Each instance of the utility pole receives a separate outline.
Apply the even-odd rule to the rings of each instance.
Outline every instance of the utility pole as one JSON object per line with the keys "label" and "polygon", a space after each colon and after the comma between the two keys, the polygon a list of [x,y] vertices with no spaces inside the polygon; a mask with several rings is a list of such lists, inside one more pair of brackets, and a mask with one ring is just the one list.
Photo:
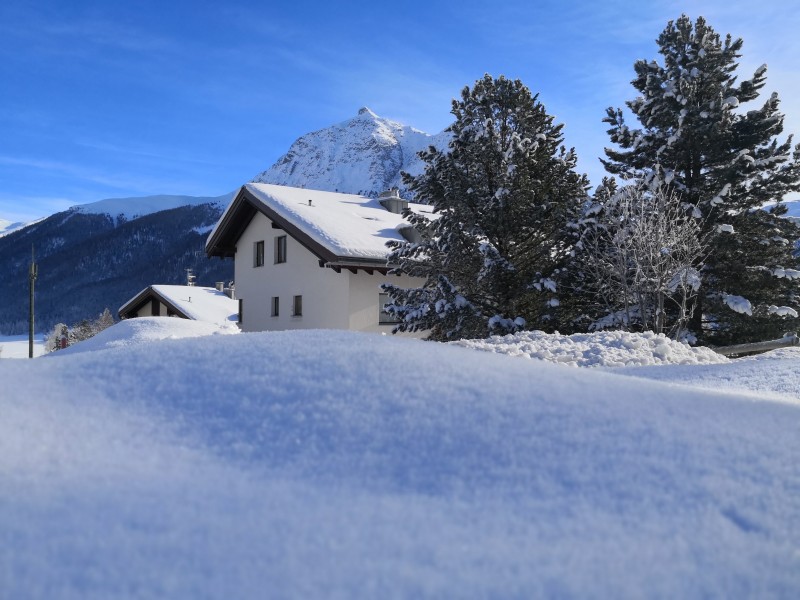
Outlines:
{"label": "utility pole", "polygon": [[32,244],[32,259],[29,271],[29,291],[30,295],[29,300],[29,358],[33,358],[34,332],[34,284],[38,274],[38,267],[35,262],[34,248]]}

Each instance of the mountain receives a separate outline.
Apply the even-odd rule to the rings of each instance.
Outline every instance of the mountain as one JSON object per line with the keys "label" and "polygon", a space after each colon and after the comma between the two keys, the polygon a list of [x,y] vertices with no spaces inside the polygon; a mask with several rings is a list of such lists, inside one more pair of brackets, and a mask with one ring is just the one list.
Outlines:
{"label": "mountain", "polygon": [[398,187],[404,196],[408,195],[399,175],[402,170],[416,175],[423,171],[423,163],[416,154],[432,145],[438,148],[446,147],[450,133],[443,132],[437,135],[430,135],[417,129],[380,117],[366,107],[360,109],[357,116],[327,128],[306,134],[294,142],[287,153],[268,169],[254,178],[253,182],[268,183],[373,196],[391,187]]}
{"label": "mountain", "polygon": [[[0,238],[0,334],[15,334],[27,331],[29,266],[32,246],[35,250],[38,273],[36,284],[36,331],[45,332],[59,322],[72,324],[86,318],[96,318],[106,306],[114,313],[121,305],[146,286],[154,283],[179,284],[186,281],[186,268],[192,268],[197,277],[197,285],[212,285],[216,281],[233,280],[233,261],[208,260],[204,252],[205,239],[232,197],[228,194],[220,197],[156,197],[112,200],[76,207],[50,216]],[[162,198],[168,210],[158,210],[161,205],[152,198]]]}
{"label": "mountain", "polygon": [[[198,286],[233,280],[233,261],[208,260],[204,253],[205,239],[234,194],[216,197],[158,196],[107,199],[79,206],[26,225],[0,221],[0,334],[15,334],[27,331],[28,303],[28,271],[33,245],[40,271],[36,285],[36,330],[43,333],[59,322],[71,324],[85,318],[94,318],[107,307],[115,311],[148,284],[180,284],[186,281],[186,268],[193,268]],[[421,173],[423,166],[416,153],[430,146],[445,147],[448,139],[446,132],[434,136],[376,115],[363,107],[354,118],[300,137],[276,163],[252,181],[374,196],[392,186],[404,191],[399,172]]]}
{"label": "mountain", "polygon": [[12,222],[4,219],[0,219],[0,237],[1,237],[26,226],[29,223],[19,222]]}
{"label": "mountain", "polygon": [[194,206],[206,204],[212,204],[224,209],[233,197],[233,192],[217,197],[200,197],[180,195],[157,195],[142,197],[118,198],[106,199],[91,203],[72,207],[73,210],[83,214],[103,214],[111,216],[117,222],[123,222],[135,219],[158,212],[186,206]]}

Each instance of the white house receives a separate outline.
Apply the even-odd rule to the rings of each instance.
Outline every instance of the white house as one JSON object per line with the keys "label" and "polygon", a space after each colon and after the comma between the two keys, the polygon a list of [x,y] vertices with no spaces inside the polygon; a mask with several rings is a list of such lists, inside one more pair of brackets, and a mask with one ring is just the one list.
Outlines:
{"label": "white house", "polygon": [[354,195],[265,184],[250,183],[241,188],[207,239],[206,252],[209,257],[233,257],[235,261],[235,291],[240,304],[240,326],[245,331],[279,330],[309,328],[331,328],[375,332],[390,332],[393,325],[392,317],[381,310],[387,298],[381,293],[380,284],[388,282],[411,287],[421,285],[423,280],[388,274],[386,241],[414,239],[416,233],[400,213],[405,206],[414,211],[431,214],[430,206],[408,203],[392,191],[374,199]]}
{"label": "white house", "polygon": [[235,324],[238,319],[238,303],[220,289],[183,285],[150,285],[120,307],[118,313],[121,319],[156,316],[167,316],[221,324]]}

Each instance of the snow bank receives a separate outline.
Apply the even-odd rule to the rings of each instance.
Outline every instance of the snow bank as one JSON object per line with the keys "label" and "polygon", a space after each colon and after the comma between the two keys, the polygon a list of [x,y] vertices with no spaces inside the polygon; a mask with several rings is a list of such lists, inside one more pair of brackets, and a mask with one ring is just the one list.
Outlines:
{"label": "snow bank", "polygon": [[[297,598],[470,597],[493,598],[572,597],[799,597],[800,471],[800,407],[747,395],[698,390],[591,369],[571,369],[541,361],[520,361],[443,344],[334,331],[301,331],[159,340],[32,361],[0,361],[0,533],[0,588],[8,598]],[[163,325],[169,329],[199,325],[173,319],[141,320],[116,325],[110,329]]]}
{"label": "snow bank", "polygon": [[228,334],[240,332],[235,324],[226,325],[195,321],[180,318],[160,317],[143,317],[124,320],[102,331],[93,337],[46,356],[63,356],[69,354],[88,352],[93,352],[106,349],[141,345],[164,339],[173,339],[194,338],[218,334]]}
{"label": "snow bank", "polygon": [[692,347],[652,332],[634,333],[615,331],[571,335],[549,334],[539,331],[528,331],[480,340],[460,340],[452,344],[490,352],[543,360],[572,366],[591,367],[617,367],[639,365],[692,364],[726,363],[728,359],[706,347]]}

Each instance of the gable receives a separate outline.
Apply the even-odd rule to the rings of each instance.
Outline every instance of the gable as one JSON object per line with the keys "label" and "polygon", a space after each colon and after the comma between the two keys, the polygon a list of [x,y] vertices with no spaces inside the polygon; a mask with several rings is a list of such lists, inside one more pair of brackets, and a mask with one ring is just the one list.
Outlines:
{"label": "gable", "polygon": [[149,286],[123,305],[118,311],[118,316],[123,319],[135,317],[140,310],[145,306],[155,300],[164,305],[177,316],[186,319],[190,318],[188,315],[166,297],[156,291],[153,286]]}

